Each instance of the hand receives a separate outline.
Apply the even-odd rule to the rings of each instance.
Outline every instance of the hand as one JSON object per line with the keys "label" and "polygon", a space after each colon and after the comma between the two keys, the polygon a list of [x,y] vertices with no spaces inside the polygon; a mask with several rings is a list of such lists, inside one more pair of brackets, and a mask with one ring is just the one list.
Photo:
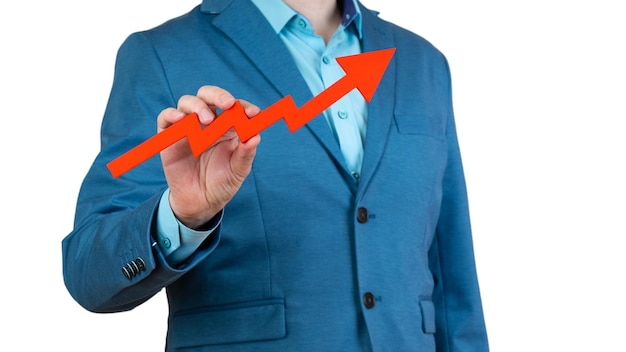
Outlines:
{"label": "hand", "polygon": [[[197,158],[194,157],[185,138],[167,148],[160,153],[165,175],[170,190],[169,203],[177,219],[189,228],[197,228],[208,222],[212,218],[228,203],[239,189],[246,177],[250,173],[257,147],[260,142],[260,136],[256,135],[245,142],[240,142],[233,128]],[[187,95],[180,98],[177,109],[171,108],[165,109],[159,114],[157,122],[159,132],[170,126],[188,114],[194,112],[198,114],[200,124],[209,125],[217,117],[217,109],[225,110],[233,106],[236,100],[227,90],[214,86],[202,86],[196,96]],[[260,110],[256,105],[240,100],[248,118],[256,115]]]}

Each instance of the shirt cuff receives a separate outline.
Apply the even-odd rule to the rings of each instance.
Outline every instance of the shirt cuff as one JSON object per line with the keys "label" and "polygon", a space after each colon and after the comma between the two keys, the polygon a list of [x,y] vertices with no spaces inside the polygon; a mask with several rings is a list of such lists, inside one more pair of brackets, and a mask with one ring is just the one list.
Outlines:
{"label": "shirt cuff", "polygon": [[156,225],[157,233],[157,243],[169,264],[174,265],[179,263],[185,260],[195,252],[205,239],[209,237],[221,223],[224,211],[220,211],[204,228],[207,230],[196,230],[189,228],[180,222],[175,216],[171,208],[169,201],[169,189],[166,189],[161,197],[157,211],[157,221]]}

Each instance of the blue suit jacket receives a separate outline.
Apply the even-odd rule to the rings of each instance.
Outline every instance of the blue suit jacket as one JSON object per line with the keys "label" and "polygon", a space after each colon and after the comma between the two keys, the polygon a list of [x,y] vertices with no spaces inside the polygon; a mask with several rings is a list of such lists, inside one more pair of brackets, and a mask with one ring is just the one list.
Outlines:
{"label": "blue suit jacket", "polygon": [[163,108],[175,106],[180,95],[194,94],[201,85],[217,85],[264,108],[290,93],[299,106],[313,97],[281,40],[252,3],[246,0],[207,0],[189,13],[155,29],[131,35],[119,50],[113,87],[102,125],[102,149],[84,181],[78,201],[74,231],[63,241],[64,277],[69,292],[84,308],[98,312],[129,311],[166,287],[170,311],[167,350],[222,351],[484,351],[488,349],[475,267],[465,186],[453,117],[449,71],[444,56],[421,37],[381,20],[363,7],[363,51],[398,48],[370,104],[362,174],[357,182],[346,168],[339,148],[323,116],[292,134],[281,121],[264,131],[251,174],[225,211],[222,225],[188,261],[177,267],[168,266],[153,239],[155,215],[159,198],[166,185],[158,156],[114,180],[104,165],[156,133],[156,117]]}

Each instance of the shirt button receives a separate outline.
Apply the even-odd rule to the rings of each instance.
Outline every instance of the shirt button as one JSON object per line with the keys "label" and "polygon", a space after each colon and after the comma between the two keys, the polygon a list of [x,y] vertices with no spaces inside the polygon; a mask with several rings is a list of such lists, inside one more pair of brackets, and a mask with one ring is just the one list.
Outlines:
{"label": "shirt button", "polygon": [[322,62],[325,64],[329,64],[330,60],[327,56],[325,56],[322,58]]}
{"label": "shirt button", "polygon": [[360,223],[365,223],[367,222],[369,218],[369,214],[367,209],[363,207],[359,207],[357,211],[357,221]]}
{"label": "shirt button", "polygon": [[171,242],[168,238],[164,238],[163,240],[162,238],[162,246],[166,248],[170,248],[171,244]]}
{"label": "shirt button", "polygon": [[306,28],[306,23],[303,19],[299,19],[297,22],[298,27],[302,28]]}
{"label": "shirt button", "polygon": [[339,112],[338,110],[338,114],[337,112],[339,118],[342,119],[346,119],[348,117],[348,113],[346,111],[342,110],[340,110]]}
{"label": "shirt button", "polygon": [[361,175],[357,172],[353,172],[352,175],[356,180],[359,180],[360,176]]}
{"label": "shirt button", "polygon": [[372,309],[375,305],[375,300],[374,295],[370,292],[366,292],[363,296],[363,302],[366,308],[368,309]]}

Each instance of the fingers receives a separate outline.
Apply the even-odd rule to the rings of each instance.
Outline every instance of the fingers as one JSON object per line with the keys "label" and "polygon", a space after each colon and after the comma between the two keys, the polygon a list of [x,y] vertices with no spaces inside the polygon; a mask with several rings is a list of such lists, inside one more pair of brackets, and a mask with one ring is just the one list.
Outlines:
{"label": "fingers", "polygon": [[188,95],[184,95],[179,99],[178,104],[178,110],[186,114],[197,112],[199,120],[202,124],[207,125],[212,122],[216,115],[214,111],[215,108],[211,106],[204,100],[197,96]]}
{"label": "fingers", "polygon": [[216,86],[204,86],[200,88],[195,96],[191,95],[185,95],[180,98],[178,102],[178,109],[186,114],[194,112],[198,114],[199,120],[202,124],[206,125],[213,121],[216,116],[217,109],[225,110],[231,107],[236,101],[234,97],[226,90]]}
{"label": "fingers", "polygon": [[260,143],[261,139],[260,135],[256,135],[244,142],[240,141],[232,156],[231,161],[231,169],[234,175],[242,181],[250,172],[254,158],[255,158],[257,147]]}
{"label": "fingers", "polygon": [[222,88],[215,86],[210,86],[202,86],[197,92],[196,96],[208,104],[209,106],[218,108],[222,110],[225,110],[231,107],[236,101],[234,97],[226,90]]}
{"label": "fingers", "polygon": [[[197,113],[202,124],[207,125],[213,121],[217,114],[218,109],[223,111],[232,107],[236,100],[228,91],[220,87],[207,85],[200,88],[195,96],[191,95],[185,95],[180,98],[178,102],[178,109],[186,114],[193,112]],[[251,117],[257,114],[260,110],[258,107],[244,100],[240,101],[247,115]]]}
{"label": "fingers", "polygon": [[158,132],[159,132],[170,126],[178,121],[186,115],[181,111],[177,110],[173,108],[167,108],[162,111],[159,115],[157,119],[157,128]]}
{"label": "fingers", "polygon": [[246,114],[249,118],[253,117],[259,113],[261,111],[259,107],[246,101],[242,99],[240,99],[240,101],[244,110]]}

